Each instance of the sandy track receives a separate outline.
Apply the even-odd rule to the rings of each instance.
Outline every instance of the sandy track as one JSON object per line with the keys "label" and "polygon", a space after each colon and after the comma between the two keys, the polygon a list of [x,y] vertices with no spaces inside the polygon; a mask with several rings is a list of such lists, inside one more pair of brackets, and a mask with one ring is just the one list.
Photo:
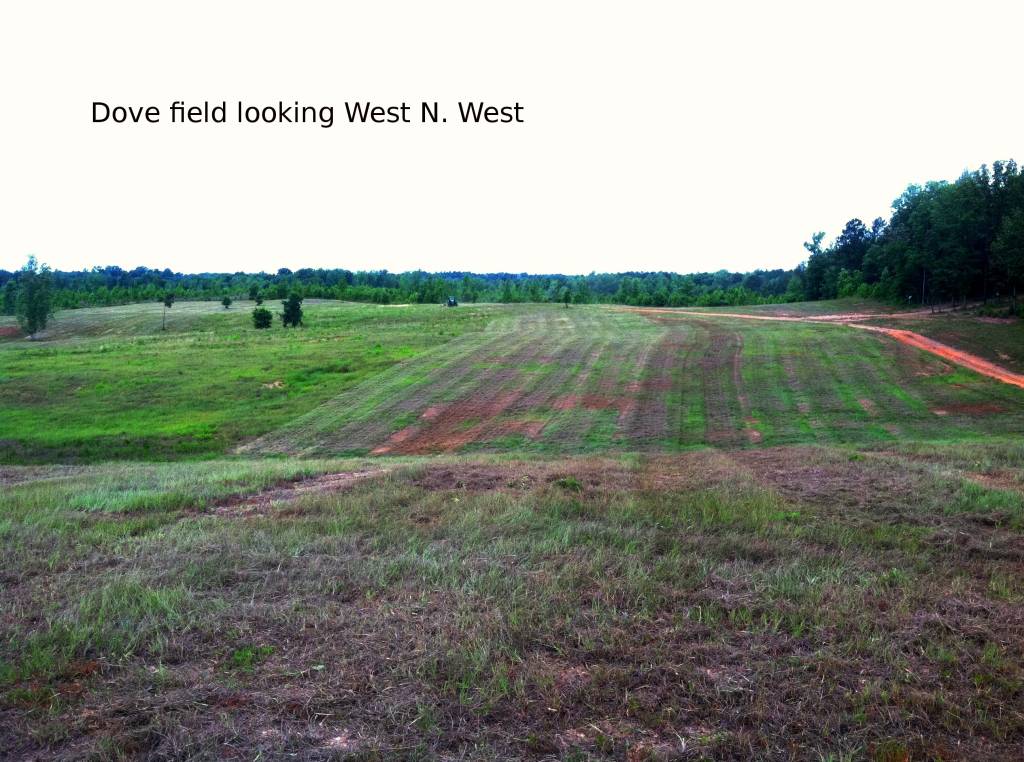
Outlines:
{"label": "sandy track", "polygon": [[726,313],[696,312],[665,308],[627,308],[631,311],[647,314],[674,315],[678,317],[722,317],[763,321],[829,324],[839,324],[858,329],[886,335],[901,343],[922,350],[983,375],[1013,386],[1024,388],[1024,374],[1018,374],[980,357],[954,348],[909,330],[866,325],[858,321],[874,318],[889,318],[920,314],[919,312],[886,314],[856,313],[807,317],[756,315],[737,313]]}

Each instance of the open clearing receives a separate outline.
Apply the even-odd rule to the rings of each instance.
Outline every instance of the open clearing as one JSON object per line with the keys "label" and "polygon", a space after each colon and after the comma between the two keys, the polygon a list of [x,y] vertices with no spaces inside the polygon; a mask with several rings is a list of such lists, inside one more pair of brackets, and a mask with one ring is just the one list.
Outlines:
{"label": "open clearing", "polygon": [[[242,448],[245,453],[268,452],[308,456],[367,454],[421,454],[464,451],[520,451],[563,454],[616,451],[676,451],[697,446],[777,445],[801,442],[861,444],[912,439],[1024,433],[1024,396],[1021,391],[957,366],[964,358],[923,351],[902,333],[888,338],[871,334],[889,329],[849,325],[832,317],[740,316],[652,309],[548,308],[495,319],[485,331],[468,335],[414,361],[397,366]],[[977,358],[964,363],[971,369],[1001,375],[996,367]],[[1024,377],[1003,371],[1001,381],[1024,387]],[[987,419],[984,429],[977,426],[979,416]]]}
{"label": "open clearing", "polygon": [[516,305],[378,307],[327,302],[308,304],[306,328],[257,332],[248,325],[248,305],[175,304],[163,333],[158,304],[62,313],[45,341],[0,340],[0,562],[0,757],[14,759],[559,759],[997,760],[1021,758],[1024,737],[1024,390],[863,326],[907,330],[1020,374],[1024,327],[972,317],[895,313],[868,302],[696,311]]}

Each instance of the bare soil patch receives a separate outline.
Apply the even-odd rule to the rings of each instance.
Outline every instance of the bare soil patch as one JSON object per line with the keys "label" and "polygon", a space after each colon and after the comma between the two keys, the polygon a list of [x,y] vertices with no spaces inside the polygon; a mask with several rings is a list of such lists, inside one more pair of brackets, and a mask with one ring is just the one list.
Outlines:
{"label": "bare soil patch", "polygon": [[636,487],[639,479],[637,473],[616,461],[600,459],[582,459],[554,464],[545,462],[516,462],[505,464],[494,464],[466,462],[453,464],[427,466],[410,479],[412,484],[431,491],[444,490],[460,490],[472,492],[493,491],[523,491],[547,484],[552,484],[570,478],[579,484],[581,490],[612,489],[630,489]]}
{"label": "bare soil patch", "polygon": [[967,472],[964,474],[967,479],[983,487],[1024,492],[1024,483],[1019,472],[1007,471],[997,471],[995,472]]}
{"label": "bare soil patch", "polygon": [[[924,476],[893,464],[864,459],[856,460],[841,459],[812,447],[781,447],[729,452],[728,457],[750,470],[758,481],[776,490],[789,500],[825,507],[842,507],[868,511],[876,508],[888,512],[892,520],[898,519],[901,510],[913,510],[922,489],[929,480]],[[878,495],[885,495],[885,505],[879,500]]]}
{"label": "bare soil patch", "polygon": [[387,443],[373,450],[373,454],[421,454],[437,452],[450,452],[478,439],[482,432],[493,425],[494,419],[508,410],[520,397],[523,392],[516,390],[501,391],[491,396],[482,390],[473,395],[447,406],[436,412],[426,425],[404,429],[391,437]]}
{"label": "bare soil patch", "polygon": [[8,485],[54,479],[58,479],[75,476],[85,470],[85,467],[69,465],[45,466],[0,466],[0,485]]}
{"label": "bare soil patch", "polygon": [[744,476],[738,473],[734,462],[720,451],[707,450],[676,455],[652,455],[645,460],[644,467],[640,477],[642,489],[660,491],[704,489],[735,482]]}

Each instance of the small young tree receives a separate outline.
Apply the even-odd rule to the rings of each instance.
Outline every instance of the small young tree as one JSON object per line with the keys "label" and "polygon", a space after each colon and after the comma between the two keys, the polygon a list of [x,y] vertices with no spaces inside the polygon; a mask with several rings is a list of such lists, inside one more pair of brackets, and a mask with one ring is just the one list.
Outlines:
{"label": "small young tree", "polygon": [[163,296],[162,301],[164,308],[163,313],[162,330],[166,330],[166,315],[167,309],[172,308],[175,298],[172,293],[167,293]]}
{"label": "small young tree", "polygon": [[302,299],[298,294],[293,292],[287,299],[282,302],[283,310],[281,314],[283,325],[286,327],[290,326],[297,327],[302,325],[302,311],[301,307]]}
{"label": "small young tree", "polygon": [[230,297],[225,295],[221,301],[222,304],[225,309],[229,309],[233,301]]}
{"label": "small young tree", "polygon": [[31,341],[39,331],[46,328],[48,320],[52,315],[52,295],[51,290],[52,282],[49,268],[45,265],[39,266],[33,255],[18,275],[18,289],[15,301],[15,312],[19,325]]}
{"label": "small young tree", "polygon": [[255,303],[256,306],[259,306],[263,304],[263,299],[261,295],[257,293],[253,299]]}
{"label": "small young tree", "polygon": [[256,302],[258,306],[261,303],[262,299],[259,299],[259,286],[256,284],[252,284],[249,289],[249,299]]}
{"label": "small young tree", "polygon": [[252,317],[254,328],[259,329],[269,329],[272,324],[272,314],[270,310],[260,307],[256,307],[252,313]]}

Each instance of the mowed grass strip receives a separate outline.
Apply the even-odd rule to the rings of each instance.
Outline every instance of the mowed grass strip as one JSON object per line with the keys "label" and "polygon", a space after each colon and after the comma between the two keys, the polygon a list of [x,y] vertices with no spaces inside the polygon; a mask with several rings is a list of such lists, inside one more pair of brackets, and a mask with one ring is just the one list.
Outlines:
{"label": "mowed grass strip", "polygon": [[[1024,558],[1024,492],[979,484],[1021,458],[1019,442],[863,451],[828,447],[762,448],[619,457],[518,460],[488,456],[391,460],[392,471],[341,491],[301,493],[248,514],[219,512],[213,505],[230,494],[258,494],[281,479],[362,469],[371,461],[219,462],[6,470],[9,487],[0,494],[0,628],[0,746],[13,755],[212,757],[229,748],[246,758],[354,756],[361,758],[709,758],[820,759],[1011,759],[1024,741],[1020,698],[1024,677],[1024,588],[1017,573]],[[130,484],[144,485],[132,499],[122,495]]]}
{"label": "mowed grass strip", "polygon": [[804,443],[875,443],[914,439],[952,440],[1024,434],[1024,393],[878,335],[844,325],[758,321],[688,314],[683,311],[638,312],[611,308],[539,305],[501,312],[484,333],[467,336],[356,387],[244,449],[311,456],[513,450],[547,454],[590,452],[675,451],[704,446],[731,448]]}
{"label": "mowed grass strip", "polygon": [[[664,331],[636,316],[591,306],[566,309],[557,305],[531,305],[498,313],[485,332],[457,340],[433,353],[395,367],[380,377],[355,388],[242,449],[243,453],[272,452],[306,455],[443,452],[464,449],[529,449],[540,453],[610,449],[619,418],[625,414],[636,393],[635,387],[645,370],[646,351]],[[471,436],[460,436],[459,431],[471,431]]]}

